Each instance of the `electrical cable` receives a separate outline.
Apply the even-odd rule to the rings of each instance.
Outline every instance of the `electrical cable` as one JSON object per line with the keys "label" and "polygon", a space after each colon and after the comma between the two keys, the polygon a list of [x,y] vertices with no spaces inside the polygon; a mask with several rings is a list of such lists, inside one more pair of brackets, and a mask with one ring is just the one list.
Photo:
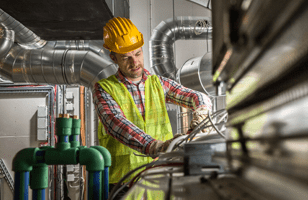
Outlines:
{"label": "electrical cable", "polygon": [[123,177],[119,180],[119,182],[115,185],[110,194],[108,200],[111,200],[116,196],[114,195],[116,191],[120,188],[123,181],[131,175],[138,170],[139,170],[145,167],[151,167],[149,166],[164,164],[173,163],[175,162],[165,161],[156,161],[146,164],[140,166],[134,169],[129,172]]}
{"label": "electrical cable", "polygon": [[[214,128],[217,132],[220,136],[221,134],[221,138],[222,136],[225,140],[226,138],[226,136],[218,130],[218,129],[211,119],[211,117],[209,117],[209,119]],[[209,114],[211,113],[209,112],[208,112]]]}
{"label": "electrical cable", "polygon": [[165,167],[172,166],[180,166],[184,164],[182,163],[168,163],[170,164],[165,164],[153,166],[145,169],[137,174],[132,180],[131,182],[130,180],[129,188],[131,188],[135,182],[136,179],[144,172],[150,169],[156,168],[159,167],[163,167],[167,166]]}
{"label": "electrical cable", "polygon": [[178,173],[183,172],[183,169],[177,168],[179,169],[172,169],[172,171],[168,170],[170,171],[156,172],[148,173],[144,175],[140,175],[140,178],[144,178],[148,176],[156,175],[160,175],[174,173]]}
{"label": "electrical cable", "polygon": [[143,157],[152,157],[152,156],[140,154],[138,154],[134,152],[132,153],[136,156]]}
{"label": "electrical cable", "polygon": [[[206,128],[208,127],[203,127],[210,121],[206,121],[210,115],[209,115],[196,127],[195,128],[186,138],[175,146],[174,147],[173,149],[175,149],[179,147],[185,140],[187,144],[188,139],[191,139],[192,141],[193,136],[194,138],[196,134],[202,129]],[[224,109],[222,109],[217,111],[212,114],[212,117],[215,117],[227,111]],[[209,126],[211,127],[214,125]]]}
{"label": "electrical cable", "polygon": [[[218,121],[215,125],[220,125],[219,122],[220,124],[221,120],[225,118],[227,114],[228,116],[228,113],[225,113]],[[190,142],[192,142],[192,139],[197,135],[197,131],[190,139]],[[213,124],[209,125],[211,126],[202,127],[202,129],[210,127],[213,127]],[[217,113],[215,117],[219,117],[217,116],[221,114],[220,112],[218,115]],[[209,134],[211,131],[210,129]],[[221,112],[223,113],[225,112]],[[208,116],[210,116],[209,114]],[[213,115],[214,117],[214,114]],[[209,118],[210,120],[210,117]]]}
{"label": "electrical cable", "polygon": [[171,152],[175,144],[179,142],[179,141],[184,139],[188,136],[186,135],[182,135],[184,136],[181,136],[173,140],[168,147],[166,151],[167,152]]}

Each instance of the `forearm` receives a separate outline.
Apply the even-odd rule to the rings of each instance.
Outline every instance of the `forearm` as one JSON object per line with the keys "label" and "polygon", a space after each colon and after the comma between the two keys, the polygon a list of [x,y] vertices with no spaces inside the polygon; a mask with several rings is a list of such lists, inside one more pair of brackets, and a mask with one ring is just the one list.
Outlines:
{"label": "forearm", "polygon": [[144,154],[147,154],[149,150],[150,144],[156,139],[154,139],[149,135],[135,125],[122,115],[108,115],[104,114],[100,116],[99,116],[104,127],[107,133],[120,142],[125,145]]}
{"label": "forearm", "polygon": [[211,111],[212,107],[212,104],[210,98],[205,94],[185,87],[172,80],[162,77],[161,78],[164,88],[166,92],[166,102],[168,103],[172,103],[193,110],[195,110],[201,107],[204,107]]}

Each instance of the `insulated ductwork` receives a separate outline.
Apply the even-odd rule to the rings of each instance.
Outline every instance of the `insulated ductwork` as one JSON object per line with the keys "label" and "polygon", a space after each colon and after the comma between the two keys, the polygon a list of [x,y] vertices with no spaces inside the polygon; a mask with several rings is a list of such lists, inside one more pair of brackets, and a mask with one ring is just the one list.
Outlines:
{"label": "insulated ductwork", "polygon": [[91,51],[106,59],[110,61],[112,61],[110,57],[109,58],[109,53],[110,53],[107,49],[103,48],[104,41],[102,40],[61,40],[57,41],[48,41],[48,42],[45,46],[45,48],[57,49],[61,49],[78,50]]}
{"label": "insulated ductwork", "polygon": [[46,41],[45,40],[41,40],[40,37],[39,37],[30,30],[24,26],[22,24],[6,13],[1,9],[0,10],[0,24],[9,30],[13,30],[15,33],[15,41],[22,46],[24,46],[26,48],[34,49],[43,47],[46,43]]}
{"label": "insulated ductwork", "polygon": [[14,43],[14,35],[15,37],[14,31],[5,29],[5,27],[1,27],[0,25],[0,60],[7,55],[7,54],[13,45]]}
{"label": "insulated ductwork", "polygon": [[208,95],[213,96],[211,95],[216,95],[216,91],[215,88],[212,83],[212,53],[209,52],[204,55],[205,56],[192,58],[185,62],[183,66],[178,71],[176,77],[176,81],[185,86],[186,87],[202,92],[204,92]]}
{"label": "insulated ductwork", "polygon": [[1,62],[0,72],[5,78],[16,83],[28,83],[51,84],[83,85],[92,88],[95,83],[101,79],[108,77],[116,72],[116,66],[111,62],[90,51],[62,50],[49,49],[47,48],[27,50],[17,45],[15,45],[11,50],[6,58]]}
{"label": "insulated ductwork", "polygon": [[170,78],[175,79],[176,68],[174,63],[174,47],[173,45],[176,40],[199,40],[212,39],[212,27],[209,26],[211,22],[211,17],[178,17],[174,19],[171,18],[161,22],[153,31],[150,41],[150,64],[156,74]]}
{"label": "insulated ductwork", "polygon": [[[106,78],[113,74],[117,71],[117,66],[111,61],[107,51],[103,49],[103,41],[97,40],[92,41],[88,40],[56,41],[48,41],[41,40],[31,31],[15,20],[6,13],[0,9],[0,23],[4,28],[4,36],[0,38],[0,55],[2,59],[0,61],[0,79],[4,78],[6,82],[11,81],[15,83],[55,84],[82,85],[92,88],[95,83],[101,79]],[[14,39],[14,31],[16,35],[15,41],[18,43],[12,47]]]}

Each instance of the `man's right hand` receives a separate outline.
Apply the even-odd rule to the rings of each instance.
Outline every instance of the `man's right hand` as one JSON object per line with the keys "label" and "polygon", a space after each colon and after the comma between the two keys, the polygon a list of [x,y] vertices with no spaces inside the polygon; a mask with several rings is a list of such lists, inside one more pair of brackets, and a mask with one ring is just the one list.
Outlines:
{"label": "man's right hand", "polygon": [[174,139],[183,135],[185,135],[184,133],[181,133],[177,134],[171,139],[164,142],[160,140],[155,140],[151,145],[149,151],[149,155],[153,157],[155,157],[160,153],[165,152],[171,143]]}

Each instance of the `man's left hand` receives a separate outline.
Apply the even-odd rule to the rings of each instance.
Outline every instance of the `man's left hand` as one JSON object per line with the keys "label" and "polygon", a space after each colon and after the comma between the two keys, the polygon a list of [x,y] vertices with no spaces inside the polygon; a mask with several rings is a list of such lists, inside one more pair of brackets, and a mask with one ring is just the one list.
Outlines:
{"label": "man's left hand", "polygon": [[[191,122],[190,127],[192,129],[196,128],[200,123],[208,117],[208,110],[209,109],[205,108],[202,107],[198,109],[193,112],[193,118]],[[212,128],[210,127],[202,129],[203,134],[204,133],[208,133],[210,132]]]}

